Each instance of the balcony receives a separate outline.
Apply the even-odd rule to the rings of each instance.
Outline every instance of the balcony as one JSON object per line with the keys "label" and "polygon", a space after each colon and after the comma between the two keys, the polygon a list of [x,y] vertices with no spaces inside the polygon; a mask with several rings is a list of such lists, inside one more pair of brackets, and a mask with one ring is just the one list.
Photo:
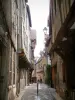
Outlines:
{"label": "balcony", "polygon": [[32,69],[33,69],[31,64],[28,60],[24,52],[24,49],[20,48],[18,51],[19,59],[19,68]]}

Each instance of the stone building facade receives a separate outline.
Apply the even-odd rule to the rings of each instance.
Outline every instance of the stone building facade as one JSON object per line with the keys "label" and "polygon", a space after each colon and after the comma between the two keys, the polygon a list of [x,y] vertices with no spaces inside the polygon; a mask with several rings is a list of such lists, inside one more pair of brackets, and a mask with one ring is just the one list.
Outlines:
{"label": "stone building facade", "polygon": [[[52,86],[55,87],[58,92],[62,98],[68,97],[65,99],[68,100],[66,99],[72,100],[70,99],[74,100],[74,98],[75,100],[74,95],[75,79],[73,78],[72,78],[75,73],[74,65],[75,65],[73,61],[74,61],[75,57],[74,59],[74,49],[75,51],[74,45],[75,41],[74,43],[74,28],[75,30],[74,24],[75,20],[74,16],[75,18],[74,12],[75,14],[75,1],[73,0],[50,0],[49,21],[48,19],[49,31],[49,40],[48,38],[47,43],[46,47],[47,45],[48,54],[50,55],[52,68],[52,79],[53,83]],[[64,95],[68,94],[67,95],[67,96]]]}
{"label": "stone building facade", "polygon": [[29,45],[31,41],[30,40],[30,35],[31,19],[29,6],[26,4],[27,0],[0,0],[0,91],[1,89],[0,96],[0,100],[14,100],[16,96],[16,94],[17,96],[22,88],[23,90],[25,86],[29,84],[29,72],[31,68],[29,53],[30,45]]}
{"label": "stone building facade", "polygon": [[[0,100],[3,100],[14,99],[16,92],[16,73],[17,61],[16,57],[17,59],[17,27],[16,23],[17,25],[17,19],[16,21],[17,12],[16,14],[17,9],[16,4],[14,0],[12,1],[9,0],[5,1],[0,0],[0,8],[1,6],[0,11],[0,29],[1,33],[0,31],[1,35],[0,33],[1,40],[1,42],[2,40],[0,49],[1,53],[1,57],[0,55],[1,61],[0,59],[1,65],[0,64],[1,69],[0,76],[0,80],[4,82],[0,82],[1,85],[0,86],[1,91],[0,96]],[[2,67],[3,65],[3,69]],[[7,46],[4,46],[5,45]]]}
{"label": "stone building facade", "polygon": [[19,65],[18,69],[18,73],[19,75],[17,81],[17,87],[18,85],[17,90],[17,95],[20,91],[20,90],[24,89],[25,86],[29,85],[29,83],[30,79],[29,74],[32,68],[31,63],[31,61],[30,56],[31,58],[30,53],[30,48],[31,50],[30,46],[31,42],[30,36],[31,32],[31,25],[32,27],[31,21],[31,17],[29,5],[25,2],[25,0],[21,1],[18,1],[18,5],[19,9],[18,7],[19,11],[19,27],[18,40],[17,38],[18,42],[18,47],[17,51],[18,49],[19,62],[18,67]]}
{"label": "stone building facade", "polygon": [[44,81],[45,83],[46,72],[45,74],[47,63],[48,65],[47,57],[44,55],[42,55],[36,63],[35,65],[36,69],[36,79],[40,81],[41,79],[43,83]]}
{"label": "stone building facade", "polygon": [[35,29],[31,29],[30,39],[31,41],[31,47],[30,45],[31,49],[30,48],[31,52],[30,50],[31,59],[31,63],[33,67],[33,69],[31,75],[30,74],[31,78],[30,77],[31,81],[32,82],[36,82],[36,73],[35,62],[34,58],[35,60],[34,54],[34,50],[36,46],[37,41],[36,36],[36,30]]}

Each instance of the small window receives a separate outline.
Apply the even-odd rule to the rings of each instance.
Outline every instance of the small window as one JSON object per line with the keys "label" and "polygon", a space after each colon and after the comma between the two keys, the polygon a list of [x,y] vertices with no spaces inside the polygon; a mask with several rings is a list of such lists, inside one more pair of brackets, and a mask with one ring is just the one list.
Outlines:
{"label": "small window", "polygon": [[9,63],[10,61],[9,68],[9,85],[12,85],[12,53],[11,44],[10,47],[10,56]]}
{"label": "small window", "polygon": [[54,6],[55,16],[56,14],[56,0],[54,0]]}
{"label": "small window", "polygon": [[13,58],[13,73],[12,71],[13,75],[13,84],[15,84],[15,53],[13,49],[13,56],[12,54]]}
{"label": "small window", "polygon": [[18,9],[18,0],[15,0],[16,6]]}
{"label": "small window", "polygon": [[62,70],[63,82],[67,81],[66,80],[65,68],[65,64],[63,62],[62,64]]}
{"label": "small window", "polygon": [[10,47],[10,60],[9,73],[9,85],[15,84],[15,52],[13,48],[14,47]]}

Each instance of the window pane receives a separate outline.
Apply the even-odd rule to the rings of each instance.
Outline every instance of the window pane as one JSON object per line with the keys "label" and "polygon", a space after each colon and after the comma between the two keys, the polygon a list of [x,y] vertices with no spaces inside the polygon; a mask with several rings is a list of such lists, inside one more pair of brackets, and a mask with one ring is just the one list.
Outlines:
{"label": "window pane", "polygon": [[13,84],[15,84],[15,73],[13,73]]}
{"label": "window pane", "polygon": [[15,51],[13,51],[13,84],[15,84]]}
{"label": "window pane", "polygon": [[13,84],[12,83],[12,72],[9,72],[9,85]]}
{"label": "window pane", "polygon": [[10,44],[10,53],[9,66],[9,85],[13,84],[12,83],[12,49]]}

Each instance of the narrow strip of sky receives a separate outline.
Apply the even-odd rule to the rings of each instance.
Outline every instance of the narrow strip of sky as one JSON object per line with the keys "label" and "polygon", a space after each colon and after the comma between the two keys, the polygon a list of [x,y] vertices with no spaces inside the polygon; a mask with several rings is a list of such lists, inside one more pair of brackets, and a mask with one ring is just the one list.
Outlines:
{"label": "narrow strip of sky", "polygon": [[30,6],[31,13],[32,23],[32,28],[36,29],[37,33],[37,44],[35,50],[35,57],[39,56],[40,51],[43,50],[44,46],[44,36],[43,29],[46,25],[47,27],[47,23],[49,12],[49,0],[28,0],[28,2]]}

